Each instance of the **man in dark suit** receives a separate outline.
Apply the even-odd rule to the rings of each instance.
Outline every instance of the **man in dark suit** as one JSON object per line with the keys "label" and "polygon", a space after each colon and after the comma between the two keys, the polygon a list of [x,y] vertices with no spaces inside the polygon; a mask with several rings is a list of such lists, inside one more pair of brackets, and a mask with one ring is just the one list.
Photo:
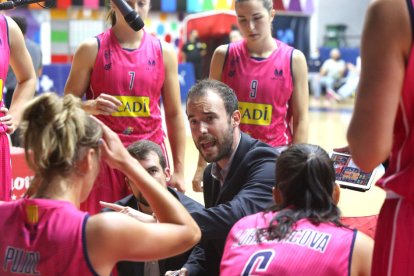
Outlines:
{"label": "man in dark suit", "polygon": [[[203,181],[205,209],[191,214],[202,230],[202,240],[193,250],[189,259],[181,270],[180,275],[199,275],[218,276],[220,263],[226,237],[234,223],[244,216],[262,211],[273,203],[272,194],[272,188],[275,182],[275,162],[277,155],[276,150],[270,146],[255,139],[240,131],[239,126],[241,118],[237,99],[231,88],[221,82],[213,80],[202,80],[191,88],[187,97],[187,114],[194,142],[201,155],[209,163],[204,172]],[[171,271],[166,275],[173,275]]]}
{"label": "man in dark suit", "polygon": [[[180,201],[190,214],[195,211],[203,209],[203,205],[175,190],[167,186],[167,182],[171,175],[170,170],[166,165],[166,161],[162,151],[159,145],[148,140],[141,140],[132,144],[127,148],[130,154],[139,161],[141,165],[145,168],[150,175],[157,180],[160,184],[168,189],[170,193]],[[144,262],[118,262],[117,267],[118,276],[144,275],[155,276],[163,276],[167,270],[171,270],[180,269],[190,255],[191,251],[167,259]],[[152,210],[148,203],[142,195],[139,190],[136,189],[134,185],[130,185],[128,178],[124,179],[131,189],[132,194],[118,201],[113,204],[104,202],[100,203],[106,208],[102,211],[109,211],[113,210],[128,214],[140,220],[150,222],[155,222]]]}

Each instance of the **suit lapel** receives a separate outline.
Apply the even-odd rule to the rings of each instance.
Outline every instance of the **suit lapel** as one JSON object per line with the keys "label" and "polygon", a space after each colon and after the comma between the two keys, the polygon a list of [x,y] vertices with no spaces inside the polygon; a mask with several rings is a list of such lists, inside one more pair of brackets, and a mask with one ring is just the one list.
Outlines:
{"label": "suit lapel", "polygon": [[240,162],[248,151],[249,151],[251,143],[251,138],[247,135],[242,132],[241,133],[241,137],[240,142],[237,149],[232,161],[229,172],[224,180],[224,184],[222,188],[219,182],[220,181],[214,180],[217,184],[219,192],[217,198],[216,196],[215,204],[217,205],[222,197],[226,192],[229,189],[234,185],[228,181],[227,180],[232,178],[235,173],[237,168],[240,164]]}

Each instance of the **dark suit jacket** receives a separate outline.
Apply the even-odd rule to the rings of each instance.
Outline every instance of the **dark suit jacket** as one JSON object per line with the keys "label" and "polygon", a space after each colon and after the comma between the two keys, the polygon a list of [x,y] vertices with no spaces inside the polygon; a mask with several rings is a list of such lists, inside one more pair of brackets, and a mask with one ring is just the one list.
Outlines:
{"label": "dark suit jacket", "polygon": [[[166,271],[171,270],[180,270],[187,260],[191,252],[191,250],[184,253],[167,259],[159,260],[158,262],[160,270],[160,275],[164,275]],[[144,262],[132,262],[124,261],[117,263],[117,268],[118,276],[127,276],[144,275]],[[190,214],[198,210],[201,210],[205,207],[196,201],[173,189],[168,187],[169,192],[173,195],[180,201]],[[133,195],[130,195],[114,203],[123,206],[128,206],[134,209],[137,209],[137,201]],[[111,209],[105,208],[101,211],[112,211]]]}
{"label": "dark suit jacket", "polygon": [[226,237],[232,226],[242,217],[262,211],[273,204],[272,189],[275,183],[275,161],[278,155],[277,150],[264,143],[250,137],[249,135],[242,133],[240,142],[232,161],[230,169],[222,188],[219,181],[214,179],[211,174],[212,164],[208,165],[204,172],[203,179],[205,205],[206,209],[191,214],[200,227],[202,232],[202,238],[200,243],[194,248],[188,261],[185,265],[189,272],[189,275],[203,275],[214,276],[219,275],[219,268]]}

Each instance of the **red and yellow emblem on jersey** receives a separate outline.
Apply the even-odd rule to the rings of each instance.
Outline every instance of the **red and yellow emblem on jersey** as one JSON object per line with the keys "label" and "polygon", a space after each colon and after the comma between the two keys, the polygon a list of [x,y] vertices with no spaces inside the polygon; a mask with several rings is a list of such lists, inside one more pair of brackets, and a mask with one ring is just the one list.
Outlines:
{"label": "red and yellow emblem on jersey", "polygon": [[115,96],[116,98],[122,102],[122,106],[119,108],[117,112],[112,113],[112,116],[119,117],[150,117],[150,99],[149,97],[139,96]]}
{"label": "red and yellow emblem on jersey", "polygon": [[261,104],[245,102],[239,102],[239,110],[241,114],[241,123],[244,124],[255,125],[266,126],[270,125],[272,116],[272,112],[273,106],[268,104]]}
{"label": "red and yellow emblem on jersey", "polygon": [[36,205],[27,205],[26,208],[27,222],[31,224],[37,224],[38,222],[38,206]]}

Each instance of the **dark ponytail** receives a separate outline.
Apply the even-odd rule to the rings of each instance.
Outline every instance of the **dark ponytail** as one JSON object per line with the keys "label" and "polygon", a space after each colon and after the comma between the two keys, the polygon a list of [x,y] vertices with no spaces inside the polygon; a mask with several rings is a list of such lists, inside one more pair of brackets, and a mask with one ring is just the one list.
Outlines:
{"label": "dark ponytail", "polygon": [[333,201],[332,195],[335,187],[335,173],[332,161],[324,149],[318,146],[306,144],[296,144],[283,151],[276,162],[276,181],[275,188],[279,189],[284,202],[279,202],[269,210],[278,212],[271,221],[269,227],[269,239],[283,239],[288,234],[295,223],[301,219],[306,218],[316,225],[323,222],[331,222],[338,226],[342,226],[340,219],[340,210]]}

